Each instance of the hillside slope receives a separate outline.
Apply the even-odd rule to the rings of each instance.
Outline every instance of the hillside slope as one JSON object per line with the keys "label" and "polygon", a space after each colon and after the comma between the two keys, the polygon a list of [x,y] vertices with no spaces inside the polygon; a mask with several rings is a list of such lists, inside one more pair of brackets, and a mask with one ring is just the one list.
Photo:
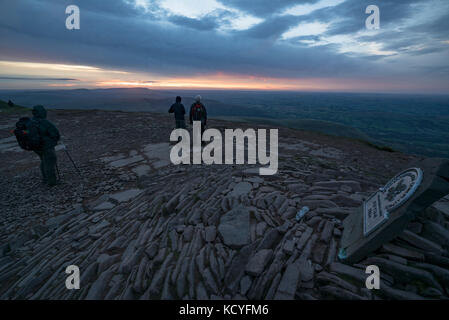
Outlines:
{"label": "hillside slope", "polygon": [[[406,153],[435,157],[449,158],[449,95],[411,95],[293,92],[208,90],[203,92],[203,100],[210,116],[244,118],[256,123],[269,123],[292,128],[360,139]],[[198,92],[197,90],[178,90],[170,91],[141,88],[111,88],[107,89],[41,90],[0,90],[0,99],[6,100],[10,99],[22,105],[30,107],[38,103],[50,108],[67,109],[142,111],[166,113],[177,95],[181,95],[185,106],[189,108]]]}
{"label": "hillside slope", "polygon": [[8,113],[24,111],[28,109],[27,108],[14,104],[12,106],[8,104],[9,103],[2,100],[0,100],[0,112],[4,113]]}

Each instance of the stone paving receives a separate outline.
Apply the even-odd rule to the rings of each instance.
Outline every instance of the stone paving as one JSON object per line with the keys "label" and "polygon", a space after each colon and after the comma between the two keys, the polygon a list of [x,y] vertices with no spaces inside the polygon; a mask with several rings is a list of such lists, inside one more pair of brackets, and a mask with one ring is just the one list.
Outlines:
{"label": "stone paving", "polygon": [[[372,192],[410,159],[401,155],[391,154],[359,145],[352,149],[344,147],[356,143],[335,141],[296,135],[292,130],[281,133],[280,162],[279,174],[272,176],[259,176],[255,166],[199,165],[172,166],[168,158],[170,147],[167,134],[155,125],[141,144],[115,146],[113,150],[103,149],[84,161],[85,180],[81,186],[61,186],[66,198],[63,203],[41,203],[52,197],[51,192],[41,189],[25,213],[15,197],[4,198],[10,205],[2,214],[0,250],[0,299],[448,299],[449,292],[449,196],[422,213],[401,235],[355,265],[342,264],[336,257],[342,232],[342,220]],[[381,271],[381,290],[365,289],[365,267],[371,264],[379,265]],[[66,290],[64,269],[71,264],[79,266],[81,273],[81,290]],[[25,172],[6,178],[9,186],[25,178],[39,177],[30,166]],[[2,139],[0,145],[2,157],[18,153],[10,140]],[[301,220],[296,221],[296,213],[306,205],[311,209]],[[160,117],[169,129],[171,119]],[[217,127],[231,125],[215,121]],[[386,156],[384,168],[378,161]],[[6,184],[2,184],[2,191],[7,190]],[[29,163],[37,165],[30,156]],[[111,139],[112,134],[101,138]],[[373,153],[363,158],[368,151]]]}

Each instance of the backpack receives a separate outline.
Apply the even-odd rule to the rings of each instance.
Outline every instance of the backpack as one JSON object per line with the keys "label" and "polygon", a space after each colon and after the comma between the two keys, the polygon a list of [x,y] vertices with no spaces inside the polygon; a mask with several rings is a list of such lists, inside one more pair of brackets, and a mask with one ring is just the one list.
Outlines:
{"label": "backpack", "polygon": [[192,113],[192,117],[194,121],[198,121],[202,120],[203,116],[203,108],[202,104],[198,103],[196,103],[193,108]]}
{"label": "backpack", "polygon": [[27,117],[24,117],[19,119],[19,120],[16,124],[16,128],[14,132],[18,143],[21,148],[28,151],[35,151],[41,149],[43,145],[43,140],[39,130],[39,125],[38,121],[31,119]]}

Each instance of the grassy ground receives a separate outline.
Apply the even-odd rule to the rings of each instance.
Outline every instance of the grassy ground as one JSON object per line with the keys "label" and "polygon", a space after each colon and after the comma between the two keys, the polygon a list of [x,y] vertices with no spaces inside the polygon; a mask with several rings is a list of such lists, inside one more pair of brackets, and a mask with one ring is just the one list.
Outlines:
{"label": "grassy ground", "polygon": [[13,106],[8,105],[8,103],[2,100],[0,100],[0,112],[3,113],[9,113],[25,111],[29,110],[29,108],[27,108],[17,105],[14,104]]}
{"label": "grassy ground", "polygon": [[306,120],[292,119],[268,119],[264,118],[232,117],[214,117],[218,119],[233,121],[242,121],[251,123],[255,123],[279,126],[288,128],[320,133],[325,135],[349,138],[355,140],[382,151],[395,152],[395,150],[389,146],[386,146],[376,141],[364,133],[357,129],[346,126],[336,123],[320,120],[312,120],[304,119]]}

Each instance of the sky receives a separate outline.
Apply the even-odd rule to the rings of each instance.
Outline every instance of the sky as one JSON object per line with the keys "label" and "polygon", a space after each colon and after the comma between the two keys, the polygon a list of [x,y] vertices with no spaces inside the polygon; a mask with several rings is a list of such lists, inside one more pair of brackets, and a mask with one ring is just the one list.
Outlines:
{"label": "sky", "polygon": [[[421,93],[449,93],[449,1],[443,0],[208,0],[1,0],[0,5],[0,89],[58,89],[129,87],[196,89],[220,89]],[[66,29],[66,8],[70,5],[77,5],[80,10],[80,30]],[[380,11],[380,29],[368,31],[364,22],[369,15],[365,11],[369,5],[377,5]]]}

